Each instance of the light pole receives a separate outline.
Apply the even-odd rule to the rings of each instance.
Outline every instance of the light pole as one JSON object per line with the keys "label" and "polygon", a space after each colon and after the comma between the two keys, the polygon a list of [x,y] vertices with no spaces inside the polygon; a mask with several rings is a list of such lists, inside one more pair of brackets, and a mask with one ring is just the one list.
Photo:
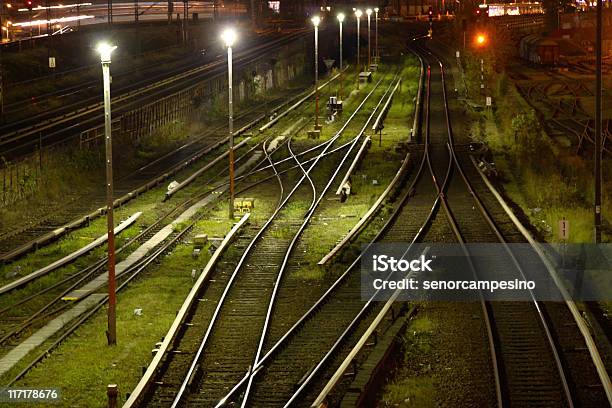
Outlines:
{"label": "light pole", "polygon": [[229,138],[229,216],[230,220],[234,218],[234,152],[233,129],[233,98],[232,81],[233,83],[232,74],[232,47],[236,39],[236,32],[232,29],[226,29],[222,34],[222,40],[227,48],[228,62],[228,116]]}
{"label": "light pole", "polygon": [[336,16],[339,22],[339,56],[340,78],[340,91],[338,97],[341,100],[342,91],[343,83],[342,84],[343,76],[343,24],[345,17],[344,13],[340,13]]}
{"label": "light pole", "polygon": [[314,16],[311,20],[314,27],[314,40],[315,56],[314,54],[315,62],[315,122],[315,130],[320,130],[318,117],[319,115],[319,103],[318,80],[318,27],[321,21],[319,16]]}
{"label": "light pole", "polygon": [[107,337],[108,345],[116,345],[116,290],[115,267],[114,219],[113,179],[112,156],[111,109],[110,88],[110,69],[111,57],[112,51],[117,48],[107,43],[100,43],[97,48],[100,55],[103,75],[104,126],[105,132],[106,162],[106,190],[107,202],[108,266],[108,295],[109,299],[108,312]]}
{"label": "light pole", "polygon": [[359,89],[359,75],[361,71],[360,62],[360,19],[362,15],[362,11],[358,8],[355,12],[356,19],[357,23],[357,75],[358,73],[357,80],[358,78],[357,85],[357,89]]}
{"label": "light pole", "polygon": [[377,6],[374,10],[375,14],[375,54],[376,64],[380,63],[379,51],[378,44],[378,17],[379,9]]}
{"label": "light pole", "polygon": [[596,88],[595,101],[596,105],[595,120],[595,152],[594,163],[595,189],[594,212],[594,225],[595,235],[594,240],[596,244],[601,243],[602,233],[602,216],[601,212],[602,198],[602,104],[602,12],[602,1],[597,1],[596,16]]}
{"label": "light pole", "polygon": [[371,35],[370,37],[371,29],[371,19],[372,9],[368,8],[366,11],[367,16],[368,20],[368,71],[370,70],[371,64],[371,40],[370,42]]}

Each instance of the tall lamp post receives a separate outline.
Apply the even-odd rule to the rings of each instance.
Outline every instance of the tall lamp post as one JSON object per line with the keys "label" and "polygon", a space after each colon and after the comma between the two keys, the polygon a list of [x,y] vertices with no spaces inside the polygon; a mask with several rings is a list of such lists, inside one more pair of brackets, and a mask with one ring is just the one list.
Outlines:
{"label": "tall lamp post", "polygon": [[375,9],[374,7],[375,17],[375,59],[377,64],[381,63],[380,62],[379,52],[378,43],[378,22],[379,18],[378,17],[379,9],[377,6]]}
{"label": "tall lamp post", "polygon": [[601,243],[602,233],[602,216],[601,212],[602,198],[602,104],[602,12],[602,1],[597,1],[596,12],[596,89],[595,100],[596,104],[595,121],[595,150],[594,165],[595,186],[594,219],[595,235],[594,239],[595,243]]}
{"label": "tall lamp post", "polygon": [[315,130],[320,130],[318,116],[319,118],[319,103],[318,80],[318,27],[321,21],[319,16],[314,16],[311,20],[314,27],[314,44],[315,52],[314,56],[315,60],[315,117]]}
{"label": "tall lamp post", "polygon": [[232,66],[232,47],[236,39],[236,33],[233,29],[229,29],[224,30],[221,37],[227,49],[228,63],[228,116],[229,156],[229,218],[234,219],[234,162],[233,117],[233,113]]}
{"label": "tall lamp post", "polygon": [[371,34],[370,36],[371,30],[371,19],[372,9],[368,8],[366,11],[368,22],[368,71],[370,70],[371,64]]}
{"label": "tall lamp post", "polygon": [[343,76],[342,78],[343,72],[343,24],[345,17],[344,13],[340,13],[336,16],[339,22],[339,56],[340,78],[340,90],[338,98],[341,99],[343,83]]}
{"label": "tall lamp post", "polygon": [[96,47],[101,59],[103,78],[104,125],[105,133],[106,163],[106,188],[107,204],[108,264],[108,310],[107,337],[108,345],[116,345],[116,290],[115,265],[114,218],[113,179],[112,156],[111,110],[110,87],[110,67],[112,51],[117,48],[107,43],[101,43]]}
{"label": "tall lamp post", "polygon": [[355,12],[355,15],[357,23],[357,80],[358,78],[357,85],[357,89],[359,89],[359,75],[361,71],[360,62],[360,19],[362,15],[362,11],[358,8]]}

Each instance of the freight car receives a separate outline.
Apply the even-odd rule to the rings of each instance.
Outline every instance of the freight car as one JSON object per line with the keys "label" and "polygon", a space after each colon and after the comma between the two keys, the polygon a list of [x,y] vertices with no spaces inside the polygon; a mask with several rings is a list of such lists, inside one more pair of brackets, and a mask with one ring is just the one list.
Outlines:
{"label": "freight car", "polygon": [[554,65],[558,64],[559,58],[559,45],[556,41],[538,36],[539,35],[527,35],[520,40],[519,51],[520,57],[531,62],[532,63],[540,65]]}

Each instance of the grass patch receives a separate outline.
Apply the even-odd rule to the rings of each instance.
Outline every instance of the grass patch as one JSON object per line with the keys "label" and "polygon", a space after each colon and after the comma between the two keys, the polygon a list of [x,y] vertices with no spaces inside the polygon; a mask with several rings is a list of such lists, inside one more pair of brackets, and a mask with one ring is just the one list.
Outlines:
{"label": "grass patch", "polygon": [[434,378],[431,371],[431,364],[426,360],[432,349],[433,323],[429,318],[422,315],[418,315],[406,328],[402,337],[403,341],[403,361],[392,381],[385,386],[380,399],[379,406],[422,407],[435,407],[435,387]]}
{"label": "grass patch", "polygon": [[[149,364],[155,343],[163,337],[174,319],[177,311],[193,283],[191,276],[192,269],[201,270],[210,257],[209,252],[205,250],[195,259],[191,257],[192,245],[181,244],[163,258],[159,264],[148,269],[143,277],[119,294],[117,310],[118,345],[114,347],[107,346],[104,332],[106,328],[106,315],[103,311],[98,313],[60,346],[49,358],[40,364],[15,385],[21,387],[60,387],[63,395],[62,405],[78,407],[105,406],[106,402],[105,384],[115,383],[119,385],[121,402],[126,392],[130,392],[142,376],[141,368]],[[206,227],[211,220],[197,224],[197,231],[218,235],[221,225],[228,227],[229,221],[219,221],[214,229],[210,230]],[[143,308],[142,316],[136,316],[133,311],[137,308]]]}

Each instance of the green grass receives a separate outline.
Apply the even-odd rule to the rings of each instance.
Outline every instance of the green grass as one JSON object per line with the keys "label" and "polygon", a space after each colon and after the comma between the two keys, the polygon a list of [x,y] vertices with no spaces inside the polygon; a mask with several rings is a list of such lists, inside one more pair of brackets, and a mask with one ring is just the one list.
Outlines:
{"label": "green grass", "polygon": [[[590,208],[594,198],[593,187],[592,164],[590,158],[575,152],[575,146],[568,146],[550,138],[540,126],[531,109],[512,86],[505,94],[506,98],[498,98],[500,104],[493,118],[477,114],[471,129],[471,137],[475,140],[485,142],[492,150],[496,164],[501,173],[505,191],[512,200],[521,206],[539,232],[547,241],[558,242],[558,222],[564,217],[570,221],[570,243],[591,242],[593,235],[593,222]],[[612,167],[604,165],[604,218],[610,219],[612,212],[609,204],[612,182],[608,181],[612,175]]]}
{"label": "green grass", "polygon": [[435,407],[435,387],[434,378],[431,371],[430,364],[424,364],[432,348],[433,321],[424,316],[418,315],[406,328],[403,337],[403,361],[392,381],[385,385],[378,406],[418,407]]}
{"label": "green grass", "polygon": [[[188,245],[179,245],[171,254],[163,258],[159,266],[149,269],[144,277],[131,284],[129,288],[119,294],[117,306],[117,346],[107,347],[105,334],[106,326],[106,315],[103,309],[81,327],[56,350],[51,356],[29,372],[27,376],[15,385],[21,387],[59,387],[62,391],[62,406],[84,407],[105,406],[106,402],[105,384],[118,383],[121,397],[133,389],[142,374],[141,367],[147,366],[151,359],[151,351],[167,331],[192,284],[191,269],[202,269],[209,258],[208,251],[203,251],[196,260],[191,257],[192,246]],[[143,308],[142,316],[137,316],[132,312],[137,308]]]}

